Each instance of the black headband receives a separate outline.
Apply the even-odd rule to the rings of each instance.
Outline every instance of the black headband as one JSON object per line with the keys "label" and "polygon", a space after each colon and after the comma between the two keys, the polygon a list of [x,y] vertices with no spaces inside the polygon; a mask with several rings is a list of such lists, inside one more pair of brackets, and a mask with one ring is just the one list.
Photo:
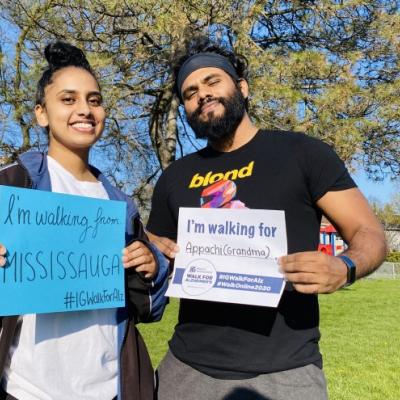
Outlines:
{"label": "black headband", "polygon": [[209,67],[213,67],[222,69],[226,72],[236,81],[240,79],[235,69],[230,61],[225,57],[219,54],[215,53],[206,52],[202,52],[194,55],[189,58],[184,62],[179,71],[176,82],[179,94],[182,100],[182,91],[181,91],[183,83],[190,74],[198,69]]}

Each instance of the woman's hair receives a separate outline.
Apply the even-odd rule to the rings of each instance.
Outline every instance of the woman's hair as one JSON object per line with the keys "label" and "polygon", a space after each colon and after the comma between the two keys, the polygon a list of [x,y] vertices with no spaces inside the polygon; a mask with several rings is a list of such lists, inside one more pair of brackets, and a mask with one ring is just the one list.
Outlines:
{"label": "woman's hair", "polygon": [[81,68],[89,72],[97,80],[97,79],[84,54],[80,49],[68,43],[60,41],[56,41],[47,45],[44,52],[44,55],[48,63],[48,66],[43,73],[37,84],[36,99],[36,104],[42,105],[44,104],[45,90],[46,86],[52,83],[52,79],[55,72],[69,66],[73,66]]}

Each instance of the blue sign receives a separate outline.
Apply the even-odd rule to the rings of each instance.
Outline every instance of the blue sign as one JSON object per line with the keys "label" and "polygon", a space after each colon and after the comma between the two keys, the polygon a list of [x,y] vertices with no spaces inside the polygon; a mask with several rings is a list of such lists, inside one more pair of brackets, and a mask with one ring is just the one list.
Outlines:
{"label": "blue sign", "polygon": [[126,206],[124,202],[96,199],[78,196],[4,186],[0,186],[0,241],[7,249],[7,264],[0,268],[0,316],[33,313],[61,312],[104,308],[123,307],[125,303],[124,280],[124,270],[121,259],[121,252],[125,244],[125,226]]}

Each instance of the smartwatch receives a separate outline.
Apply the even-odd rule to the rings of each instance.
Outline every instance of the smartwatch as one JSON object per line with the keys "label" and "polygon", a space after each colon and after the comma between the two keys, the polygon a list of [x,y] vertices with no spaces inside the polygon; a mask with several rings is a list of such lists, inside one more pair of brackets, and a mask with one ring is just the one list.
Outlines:
{"label": "smartwatch", "polygon": [[347,256],[343,255],[339,255],[338,258],[340,258],[345,264],[347,268],[347,280],[344,286],[342,287],[346,287],[349,286],[355,282],[356,278],[356,266],[354,262]]}

